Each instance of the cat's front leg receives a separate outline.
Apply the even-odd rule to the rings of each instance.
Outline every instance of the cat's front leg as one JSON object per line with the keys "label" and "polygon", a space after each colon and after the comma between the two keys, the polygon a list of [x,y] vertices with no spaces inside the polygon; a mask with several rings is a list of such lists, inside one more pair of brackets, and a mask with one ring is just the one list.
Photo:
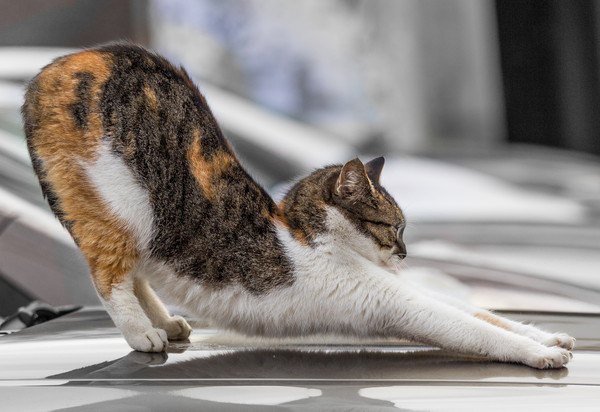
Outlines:
{"label": "cat's front leg", "polygon": [[414,340],[429,343],[447,349],[464,353],[479,354],[498,361],[522,363],[535,368],[560,368],[567,364],[571,358],[570,352],[564,348],[545,346],[529,338],[498,327],[475,317],[459,309],[414,290],[407,290],[405,286],[399,283],[390,283],[386,282],[379,283],[377,288],[364,292],[371,295],[368,300],[381,302],[371,315],[382,324],[392,328],[401,337],[408,337]]}
{"label": "cat's front leg", "polygon": [[448,304],[462,310],[475,317],[493,325],[532,339],[546,346],[558,346],[570,350],[574,348],[576,339],[564,333],[550,333],[542,330],[532,325],[518,322],[500,316],[487,310],[479,308],[454,297],[431,291],[422,289],[421,291],[430,297]]}
{"label": "cat's front leg", "polygon": [[528,337],[546,346],[556,346],[564,348],[568,350],[573,350],[576,339],[565,333],[550,333],[542,330],[532,325],[518,322],[505,318],[486,310],[479,309],[473,312],[473,316],[489,323],[508,330],[523,336]]}

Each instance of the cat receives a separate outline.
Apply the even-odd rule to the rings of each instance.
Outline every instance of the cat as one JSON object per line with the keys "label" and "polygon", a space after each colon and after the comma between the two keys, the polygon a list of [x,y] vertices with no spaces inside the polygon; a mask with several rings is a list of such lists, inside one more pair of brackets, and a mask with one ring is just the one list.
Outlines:
{"label": "cat", "polygon": [[479,355],[498,361],[522,363],[535,368],[560,368],[569,362],[575,339],[563,333],[546,333],[530,325],[518,323],[448,297],[419,289],[394,269],[407,253],[403,238],[406,219],[400,207],[379,182],[385,159],[381,157],[365,163],[356,158],[344,164],[323,167],[297,182],[278,205],[245,171],[215,120],[206,101],[184,69],[139,46],[124,42],[87,49],[56,59],[29,82],[22,110],[26,139],[33,166],[50,207],[73,238],[87,260],[95,287],[105,308],[131,348],[145,352],[164,352],[170,340],[186,340],[192,329],[183,317],[170,315],[155,291],[220,327],[251,335],[282,337],[329,333],[361,337],[406,338],[459,352]]}

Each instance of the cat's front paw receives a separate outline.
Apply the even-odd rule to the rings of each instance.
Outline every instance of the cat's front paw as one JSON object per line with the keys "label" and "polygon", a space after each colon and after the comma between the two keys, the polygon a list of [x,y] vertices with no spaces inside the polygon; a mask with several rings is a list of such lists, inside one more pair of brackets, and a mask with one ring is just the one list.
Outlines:
{"label": "cat's front paw", "polygon": [[557,346],[568,350],[572,350],[574,348],[576,339],[564,333],[557,333],[553,334],[550,334],[542,343],[547,346]]}
{"label": "cat's front paw", "polygon": [[165,350],[168,342],[167,333],[161,329],[153,328],[140,333],[132,333],[124,335],[126,340],[132,349],[142,352],[161,352]]}
{"label": "cat's front paw", "polygon": [[179,316],[172,316],[162,327],[166,332],[169,340],[184,340],[188,338],[192,330],[191,326],[189,324],[183,317]]}
{"label": "cat's front paw", "polygon": [[552,347],[542,347],[529,355],[524,361],[525,364],[534,368],[541,369],[562,368],[569,362],[573,355],[566,349],[555,346]]}

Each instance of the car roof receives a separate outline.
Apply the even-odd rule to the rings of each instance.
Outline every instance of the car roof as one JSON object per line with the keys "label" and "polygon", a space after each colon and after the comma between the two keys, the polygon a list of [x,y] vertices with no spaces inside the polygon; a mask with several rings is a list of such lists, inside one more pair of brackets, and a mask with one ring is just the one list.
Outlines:
{"label": "car roof", "polygon": [[[247,337],[202,326],[200,321],[190,320],[195,329],[189,341],[170,343],[166,353],[151,354],[132,351],[102,308],[87,308],[45,323],[0,338],[0,379],[26,380],[35,379],[84,380],[89,379],[162,380],[167,379],[211,380],[228,379],[251,380],[320,380],[343,381],[351,380],[434,381],[547,383],[578,384],[600,384],[600,315],[548,313],[508,313],[510,317],[520,320],[534,321],[539,327],[571,333],[578,339],[577,352],[573,364],[567,370],[538,371],[524,366],[489,362],[476,357],[456,354],[430,347],[397,340],[359,340],[330,336],[290,339],[268,339]],[[596,370],[592,377],[588,370],[593,364]]]}
{"label": "car roof", "polygon": [[[31,407],[27,400],[39,399],[43,406],[64,407],[73,406],[84,407],[145,405],[150,409],[176,408],[180,410],[201,406],[228,405],[227,411],[238,405],[310,405],[326,408],[347,405],[380,408],[396,405],[423,405],[424,398],[432,402],[432,406],[462,397],[464,402],[455,404],[457,408],[515,394],[526,397],[562,393],[561,399],[577,397],[587,402],[600,392],[600,315],[548,313],[508,313],[512,318],[534,322],[543,329],[567,331],[578,339],[574,358],[567,368],[541,371],[520,365],[498,363],[402,341],[382,340],[353,340],[330,336],[280,340],[250,338],[205,327],[200,321],[190,320],[195,329],[189,341],[170,343],[166,353],[142,353],[131,350],[102,308],[85,308],[66,316],[0,338],[0,393],[11,393],[12,405]],[[512,398],[504,401],[504,407],[518,400]],[[545,397],[544,404],[555,397]]]}

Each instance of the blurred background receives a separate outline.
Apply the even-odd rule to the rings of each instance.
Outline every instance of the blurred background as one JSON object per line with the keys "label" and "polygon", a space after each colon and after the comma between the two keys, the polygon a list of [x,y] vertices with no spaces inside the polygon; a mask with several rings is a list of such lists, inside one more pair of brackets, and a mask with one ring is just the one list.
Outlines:
{"label": "blurred background", "polygon": [[0,0],[0,319],[32,301],[42,301],[54,305],[98,305],[84,261],[43,200],[26,151],[19,112],[25,82],[54,58],[76,49],[123,38],[151,47],[175,62],[184,65],[197,82],[247,169],[277,198],[292,179],[322,165],[346,161],[358,155],[364,160],[384,154],[387,159],[382,182],[404,208],[409,220],[407,269],[416,281],[495,309],[600,312],[600,1],[518,0],[69,0]]}

